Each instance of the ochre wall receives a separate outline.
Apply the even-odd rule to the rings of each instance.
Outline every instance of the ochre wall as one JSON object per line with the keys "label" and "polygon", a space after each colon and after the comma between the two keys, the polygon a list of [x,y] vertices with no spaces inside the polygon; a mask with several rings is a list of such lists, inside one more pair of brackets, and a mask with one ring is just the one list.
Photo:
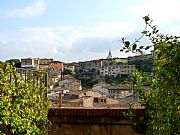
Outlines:
{"label": "ochre wall", "polygon": [[[132,128],[130,123],[124,118],[123,113],[127,108],[107,109],[108,108],[102,109],[104,108],[98,109],[72,108],[61,108],[57,109],[50,109],[48,118],[50,122],[48,129],[48,135],[139,135],[139,134],[135,132]],[[144,109],[135,109],[135,114],[141,116],[141,115],[145,115],[144,113]]]}

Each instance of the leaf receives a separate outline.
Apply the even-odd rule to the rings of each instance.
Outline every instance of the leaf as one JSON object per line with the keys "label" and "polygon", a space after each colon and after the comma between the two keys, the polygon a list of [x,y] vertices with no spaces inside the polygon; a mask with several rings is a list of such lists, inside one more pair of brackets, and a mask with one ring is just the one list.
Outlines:
{"label": "leaf", "polygon": [[148,46],[144,49],[147,50],[152,46]]}
{"label": "leaf", "polygon": [[157,33],[160,31],[158,30],[154,31]]}
{"label": "leaf", "polygon": [[135,44],[132,46],[132,50],[136,50],[137,44]]}
{"label": "leaf", "polygon": [[123,37],[122,40],[123,41],[126,39]]}
{"label": "leaf", "polygon": [[136,52],[139,52],[140,49],[136,49]]}
{"label": "leaf", "polygon": [[120,52],[123,52],[123,49],[120,49]]}
{"label": "leaf", "polygon": [[144,30],[142,33],[143,34],[147,34],[147,31]]}
{"label": "leaf", "polygon": [[142,54],[143,53],[142,50],[138,49],[136,51]]}
{"label": "leaf", "polygon": [[[42,98],[42,96],[46,93],[43,91],[47,90],[45,85],[44,84],[38,85],[38,80],[34,82],[34,86],[33,83],[32,85],[31,78],[26,82],[25,83],[24,78],[20,77],[19,74],[13,66],[8,63],[6,63],[3,65],[0,64],[0,83],[1,81],[0,96],[1,97],[0,106],[1,114],[0,125],[11,125],[8,130],[15,133],[20,134],[24,134],[25,131],[29,132],[29,134],[33,134],[40,135],[44,132],[46,128],[46,124],[45,124],[41,126],[37,125],[36,123],[32,122],[32,116],[34,121],[41,121],[44,123],[46,123],[47,116],[48,110],[48,100]],[[42,76],[34,75],[37,77],[43,77],[45,73],[40,73],[40,71],[36,71]],[[6,95],[7,96],[2,96],[5,91]],[[28,127],[32,126],[33,128],[31,129]],[[10,75],[14,76],[10,78]],[[37,111],[37,114],[33,113]],[[9,81],[11,78],[11,82]]]}
{"label": "leaf", "polygon": [[144,19],[146,23],[150,20],[149,16],[146,16],[142,18]]}
{"label": "leaf", "polygon": [[126,48],[127,47],[128,48],[130,44],[130,42],[128,41],[125,41],[124,43]]}

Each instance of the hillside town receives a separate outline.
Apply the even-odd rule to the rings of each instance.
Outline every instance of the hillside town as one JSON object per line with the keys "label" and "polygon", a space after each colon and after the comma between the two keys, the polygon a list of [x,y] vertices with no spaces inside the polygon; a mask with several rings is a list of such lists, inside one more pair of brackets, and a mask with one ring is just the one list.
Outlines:
{"label": "hillside town", "polygon": [[0,135],[180,135],[180,24],[180,7],[180,0],[93,0],[0,0]]}
{"label": "hillside town", "polygon": [[49,90],[47,95],[51,101],[51,108],[64,107],[96,107],[94,108],[101,107],[127,107],[129,102],[133,102],[135,106],[138,106],[137,97],[138,96],[129,83],[125,83],[125,80],[136,70],[138,65],[130,64],[137,60],[142,60],[144,61],[153,57],[150,55],[144,55],[136,56],[125,58],[113,58],[110,49],[106,59],[98,59],[94,60],[77,62],[67,63],[60,61],[54,60],[51,58],[21,58],[20,62],[21,66],[17,68],[18,72],[22,74],[24,78],[28,78],[27,76],[38,70],[43,70],[47,71],[47,86]]}

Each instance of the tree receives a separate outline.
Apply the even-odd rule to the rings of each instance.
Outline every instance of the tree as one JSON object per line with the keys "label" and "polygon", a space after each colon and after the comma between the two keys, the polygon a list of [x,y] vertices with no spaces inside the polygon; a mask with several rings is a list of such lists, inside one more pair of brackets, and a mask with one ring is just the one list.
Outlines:
{"label": "tree", "polygon": [[93,67],[90,71],[90,72],[95,73],[96,73],[96,69],[94,68]]}
{"label": "tree", "polygon": [[103,79],[107,84],[111,84],[115,83],[116,84],[121,83],[125,83],[125,82],[129,77],[129,75],[127,74],[118,74],[116,77],[112,76],[105,75],[105,77],[103,77]]}
{"label": "tree", "polygon": [[91,79],[81,79],[82,86],[88,89],[90,89],[94,86],[93,85],[97,84],[99,80],[98,79],[94,79],[90,78]]}
{"label": "tree", "polygon": [[68,74],[72,75],[72,70],[68,69],[64,69],[63,75],[67,75]]}
{"label": "tree", "polygon": [[[147,134],[156,135],[170,135],[180,134],[180,41],[180,37],[161,34],[157,28],[156,25],[152,25],[152,21],[149,16],[145,16],[144,19],[146,25],[141,37],[136,40],[132,43],[124,38],[122,40],[124,47],[120,50],[126,52],[131,51],[135,53],[143,53],[143,51],[147,50],[152,47],[152,54],[154,55],[154,59],[155,73],[150,77],[145,77],[139,72],[135,72],[132,77],[132,81],[131,83],[136,91],[139,93],[139,99],[141,104],[145,107],[149,117],[145,124],[148,126],[146,132]],[[144,37],[148,37],[152,44],[153,45],[144,46],[140,44],[140,40]],[[151,87],[150,91],[143,90],[144,82],[148,82]]]}
{"label": "tree", "polygon": [[47,118],[49,102],[46,96],[47,93],[47,89],[46,85],[47,81],[45,79],[45,73],[42,71],[34,72],[28,76],[24,77],[19,74],[14,66],[9,64],[10,63],[2,63],[0,66],[0,133],[2,134],[6,134],[29,135],[39,135],[46,134],[47,122]]}
{"label": "tree", "polygon": [[13,64],[14,62],[14,66],[17,68],[20,68],[21,67],[21,63],[19,59],[10,59],[5,62],[10,62],[8,63]]}
{"label": "tree", "polygon": [[135,68],[139,70],[138,71],[146,72],[151,73],[153,70],[153,59],[152,58],[148,58],[146,59],[141,59],[133,60],[129,62],[130,65],[134,65],[137,67]]}
{"label": "tree", "polygon": [[90,72],[88,73],[92,74],[92,78],[96,78],[96,76],[98,73],[98,71],[94,68],[90,69]]}
{"label": "tree", "polygon": [[112,61],[112,65],[120,65],[124,63],[120,61],[116,59]]}
{"label": "tree", "polygon": [[105,77],[105,81],[107,84],[111,84],[115,81],[114,80],[113,78],[115,77],[106,75],[105,75],[104,79]]}

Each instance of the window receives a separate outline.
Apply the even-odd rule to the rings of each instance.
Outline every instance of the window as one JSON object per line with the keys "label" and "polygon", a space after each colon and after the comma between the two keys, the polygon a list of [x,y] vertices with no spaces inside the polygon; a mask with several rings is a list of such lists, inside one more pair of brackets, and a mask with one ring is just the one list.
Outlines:
{"label": "window", "polygon": [[98,98],[96,96],[94,99],[94,102],[98,102]]}

